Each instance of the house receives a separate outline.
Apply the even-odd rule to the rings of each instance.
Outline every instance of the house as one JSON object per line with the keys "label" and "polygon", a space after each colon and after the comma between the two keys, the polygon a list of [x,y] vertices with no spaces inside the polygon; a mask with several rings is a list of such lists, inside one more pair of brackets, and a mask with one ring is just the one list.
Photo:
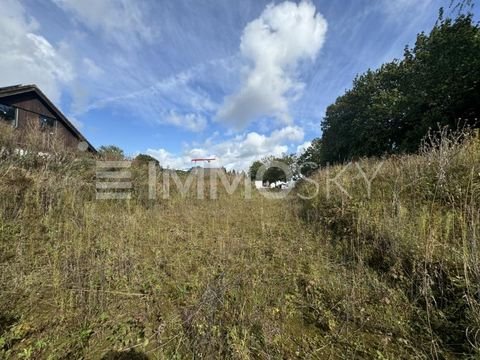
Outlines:
{"label": "house", "polygon": [[36,85],[18,85],[0,88],[0,123],[10,125],[18,131],[19,146],[20,148],[29,131],[39,132],[43,147],[47,149],[53,141],[61,141],[67,147],[90,151],[95,153],[97,151],[80,132],[50,100],[46,96]]}

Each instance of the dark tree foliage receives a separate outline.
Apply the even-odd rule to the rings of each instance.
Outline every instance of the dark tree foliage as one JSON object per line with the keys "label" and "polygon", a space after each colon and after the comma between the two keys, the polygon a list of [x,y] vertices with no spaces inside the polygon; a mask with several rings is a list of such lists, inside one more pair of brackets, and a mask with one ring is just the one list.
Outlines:
{"label": "dark tree foliage", "polygon": [[[296,172],[296,164],[297,160],[295,154],[289,154],[282,157],[269,157],[264,159],[263,161],[268,167],[263,180],[271,183],[275,182],[280,181],[284,182],[289,181],[295,176]],[[282,167],[276,165],[278,164],[282,164]]]}
{"label": "dark tree foliage", "polygon": [[262,162],[257,160],[253,162],[249,169],[249,174],[250,178],[252,181],[256,180],[257,174],[259,170],[263,165],[263,163]]}
{"label": "dark tree foliage", "polygon": [[466,10],[468,10],[466,11],[472,10],[475,4],[474,0],[451,0],[450,4],[450,8],[452,8],[455,12],[455,10],[459,12],[457,13],[461,13]]}
{"label": "dark tree foliage", "polygon": [[305,176],[310,176],[315,170],[319,168],[322,158],[321,159],[322,153],[322,141],[319,137],[313,140],[311,145],[306,149],[304,153],[299,156],[297,160],[298,171]]}
{"label": "dark tree foliage", "polygon": [[151,156],[147,154],[140,154],[136,156],[134,160],[135,163],[143,165],[147,165],[151,162],[155,163],[158,167],[159,165],[159,161]]}
{"label": "dark tree foliage", "polygon": [[406,47],[403,59],[385,64],[376,70],[370,70],[356,78],[353,83],[353,87],[328,107],[322,126],[323,133],[320,159],[322,164],[341,162],[365,156],[381,156],[385,154],[413,152],[417,150],[423,138],[430,129],[446,126],[454,128],[459,125],[479,126],[477,119],[480,111],[480,28],[473,20],[472,15],[460,15],[454,20],[444,18],[441,11],[439,19],[430,34],[420,33],[412,50]]}
{"label": "dark tree foliage", "polygon": [[[252,180],[260,180],[265,181],[271,183],[279,181],[283,181],[285,182],[290,180],[298,174],[296,169],[297,163],[297,157],[293,154],[289,154],[281,157],[277,157],[271,156],[265,158],[260,161],[253,162],[249,169],[249,175]],[[266,166],[266,170],[263,174],[263,178],[259,179],[260,172],[259,171],[262,166]],[[280,166],[277,164],[281,164]]]}

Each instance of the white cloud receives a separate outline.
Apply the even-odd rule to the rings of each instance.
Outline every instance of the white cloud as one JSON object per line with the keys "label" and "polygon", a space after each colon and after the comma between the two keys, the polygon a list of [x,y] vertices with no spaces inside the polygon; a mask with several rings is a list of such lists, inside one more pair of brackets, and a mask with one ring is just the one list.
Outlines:
{"label": "white cloud", "polygon": [[113,40],[125,48],[134,48],[141,41],[151,42],[155,37],[155,33],[151,27],[147,25],[145,18],[145,11],[141,6],[140,2],[133,0],[53,0],[59,7],[75,16],[75,19],[82,23],[93,31],[101,30],[105,38]]}
{"label": "white cloud", "polygon": [[171,111],[165,119],[165,122],[194,132],[199,132],[205,129],[207,125],[207,121],[205,117],[201,115],[193,113],[182,114],[178,114],[174,111]]}
{"label": "white cloud", "polygon": [[68,60],[64,53],[66,45],[55,46],[42,36],[38,34],[39,26],[35,19],[28,17],[24,8],[20,2],[15,0],[2,0],[2,20],[0,24],[0,42],[2,46],[2,55],[0,59],[0,68],[2,75],[0,79],[0,87],[22,83],[27,84],[35,83],[43,90],[52,101],[58,102],[61,94],[61,86],[72,81],[76,76],[74,67]]}
{"label": "white cloud", "polygon": [[164,124],[171,125],[194,132],[200,132],[208,126],[207,116],[219,106],[211,98],[209,93],[198,85],[199,77],[208,69],[214,67],[213,63],[199,65],[156,81],[150,85],[146,86],[145,82],[140,82],[139,79],[148,78],[155,78],[152,74],[144,74],[130,77],[130,73],[124,76],[120,76],[108,82],[96,91],[96,98],[90,103],[81,102],[74,109],[74,115],[79,116],[93,110],[111,106],[125,109],[137,117],[154,124]]}
{"label": "white cloud", "polygon": [[314,60],[324,43],[327,29],[327,22],[310,1],[303,1],[298,4],[288,1],[277,5],[268,5],[260,17],[247,24],[243,32],[240,47],[241,54],[252,64],[246,70],[244,83],[237,93],[226,98],[217,115],[222,120],[239,128],[243,127],[258,116],[274,116],[283,123],[290,123],[289,102],[300,96],[304,85],[298,80],[296,72],[300,62],[304,60]]}
{"label": "white cloud", "polygon": [[311,141],[307,141],[302,144],[297,146],[296,153],[297,155],[301,155],[302,154],[311,146],[312,142]]}
{"label": "white cloud", "polygon": [[192,166],[191,159],[199,157],[213,157],[217,159],[211,166],[218,167],[223,166],[229,169],[245,170],[255,160],[271,155],[276,156],[280,156],[289,150],[288,143],[292,142],[297,143],[303,140],[304,136],[303,130],[296,126],[288,126],[279,130],[273,131],[269,136],[252,132],[216,143],[209,140],[203,146],[187,148],[179,155],[173,154],[164,149],[148,149],[147,153],[159,160],[160,164],[165,167],[180,169],[188,168]]}
{"label": "white cloud", "polygon": [[166,168],[175,169],[185,169],[192,166],[191,163],[191,159],[183,155],[181,156],[177,156],[173,154],[162,148],[160,149],[148,149],[146,153],[158,160],[162,167]]}

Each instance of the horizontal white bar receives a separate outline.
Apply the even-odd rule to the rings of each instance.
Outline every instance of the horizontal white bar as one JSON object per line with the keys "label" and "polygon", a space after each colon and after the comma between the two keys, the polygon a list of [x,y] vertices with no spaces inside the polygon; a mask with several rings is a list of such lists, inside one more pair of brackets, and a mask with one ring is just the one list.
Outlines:
{"label": "horizontal white bar", "polygon": [[131,161],[97,161],[96,163],[96,167],[99,168],[130,168],[131,166]]}
{"label": "horizontal white bar", "polygon": [[99,189],[131,189],[132,187],[132,183],[130,182],[97,182],[96,184],[96,188]]}
{"label": "horizontal white bar", "polygon": [[101,172],[97,172],[96,175],[97,178],[108,178],[112,179],[131,178],[131,176],[132,176],[130,171],[105,171]]}

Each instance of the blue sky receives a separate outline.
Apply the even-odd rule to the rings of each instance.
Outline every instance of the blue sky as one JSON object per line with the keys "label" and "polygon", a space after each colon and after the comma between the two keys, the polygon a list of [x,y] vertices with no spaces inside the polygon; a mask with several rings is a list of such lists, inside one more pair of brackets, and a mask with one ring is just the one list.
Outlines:
{"label": "blue sky", "polygon": [[270,154],[277,155],[286,152],[296,152],[320,135],[320,123],[327,107],[350,86],[355,75],[402,55],[405,45],[413,43],[418,32],[431,29],[442,5],[448,9],[451,0],[325,0],[289,2],[253,0],[180,0],[170,1],[103,0],[1,0],[0,40],[4,46],[0,58],[0,86],[35,83],[57,104],[95,146],[114,144],[124,149],[127,154],[148,153],[158,158],[164,167],[187,168],[192,157],[217,156],[217,165],[243,170],[254,160]]}

